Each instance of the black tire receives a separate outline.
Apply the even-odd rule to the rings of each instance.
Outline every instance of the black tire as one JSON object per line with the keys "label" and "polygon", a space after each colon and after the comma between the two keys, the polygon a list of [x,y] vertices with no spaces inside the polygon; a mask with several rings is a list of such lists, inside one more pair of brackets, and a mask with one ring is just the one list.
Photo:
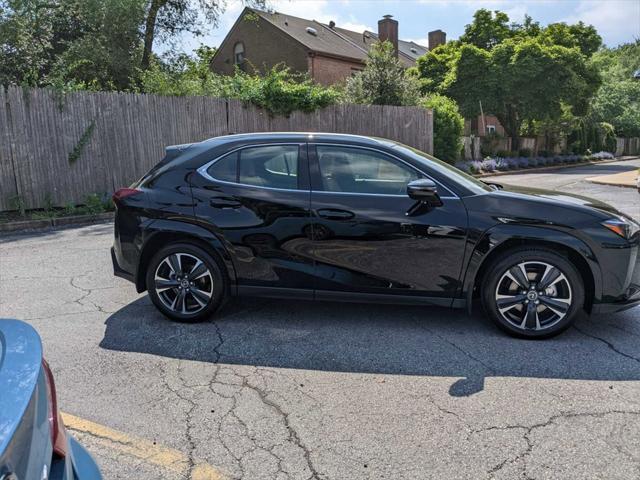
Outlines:
{"label": "black tire", "polygon": [[[157,252],[148,264],[146,274],[146,283],[149,295],[156,308],[164,315],[172,320],[182,322],[199,322],[207,319],[222,306],[228,291],[228,277],[223,265],[219,260],[203,249],[190,243],[173,243],[164,247]],[[175,276],[176,258],[184,271]],[[205,267],[208,274],[197,278]],[[199,269],[189,276],[197,264]],[[160,274],[156,283],[156,273]],[[170,305],[174,299],[174,308]],[[202,262],[202,266],[196,262]]]}
{"label": "black tire", "polygon": [[[515,337],[533,339],[545,339],[559,334],[568,328],[582,309],[584,304],[584,287],[581,275],[576,268],[566,257],[547,249],[527,247],[506,252],[490,265],[482,281],[481,293],[484,310],[499,328]],[[555,268],[557,272],[548,268],[548,266]]]}

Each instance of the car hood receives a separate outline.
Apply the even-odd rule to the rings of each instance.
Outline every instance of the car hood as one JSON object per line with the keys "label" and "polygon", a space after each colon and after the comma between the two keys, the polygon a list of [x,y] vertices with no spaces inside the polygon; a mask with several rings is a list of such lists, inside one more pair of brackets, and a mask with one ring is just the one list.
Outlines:
{"label": "car hood", "polygon": [[557,205],[577,208],[581,210],[589,210],[594,213],[599,213],[599,216],[608,214],[623,215],[616,208],[604,202],[588,197],[569,193],[526,187],[505,185],[498,191],[502,194],[519,197],[523,199],[537,199],[544,202],[549,202]]}

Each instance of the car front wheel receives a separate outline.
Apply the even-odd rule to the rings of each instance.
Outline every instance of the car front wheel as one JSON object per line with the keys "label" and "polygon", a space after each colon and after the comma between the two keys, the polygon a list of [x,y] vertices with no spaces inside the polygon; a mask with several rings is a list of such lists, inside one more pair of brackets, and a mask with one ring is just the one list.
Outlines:
{"label": "car front wheel", "polygon": [[155,255],[149,264],[146,275],[147,288],[151,299],[154,304],[164,315],[173,320],[185,322],[195,322],[207,319],[221,304],[226,291],[225,276],[222,269],[216,260],[204,250],[194,245],[182,243],[165,246]]}
{"label": "car front wheel", "polygon": [[485,311],[499,327],[512,335],[525,338],[546,338],[559,334],[571,325],[584,303],[584,287],[580,274],[568,259],[554,252],[542,249],[524,249],[510,252],[499,259],[489,268],[482,287],[482,298]]}

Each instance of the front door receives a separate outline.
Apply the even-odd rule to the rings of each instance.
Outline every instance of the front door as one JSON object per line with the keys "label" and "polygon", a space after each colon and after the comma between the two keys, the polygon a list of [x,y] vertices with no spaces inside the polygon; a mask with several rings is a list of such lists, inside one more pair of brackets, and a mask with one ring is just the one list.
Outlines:
{"label": "front door", "polygon": [[360,147],[314,144],[309,148],[312,185],[311,206],[313,218],[313,235],[312,257],[316,262],[316,298],[358,297],[358,294],[374,294],[382,301],[385,295],[416,297],[421,301],[427,297],[434,303],[448,306],[459,288],[467,227],[467,212],[461,200],[443,187],[438,188],[444,205],[431,209],[411,209],[417,203],[406,195],[407,182],[426,176],[412,166],[397,158],[377,150]]}

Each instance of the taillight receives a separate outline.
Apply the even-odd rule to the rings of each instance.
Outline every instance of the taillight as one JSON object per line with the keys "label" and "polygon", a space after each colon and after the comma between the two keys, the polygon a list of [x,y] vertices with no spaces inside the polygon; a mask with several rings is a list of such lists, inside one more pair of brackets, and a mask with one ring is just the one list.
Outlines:
{"label": "taillight", "polygon": [[58,410],[55,385],[52,373],[46,361],[43,358],[42,363],[46,381],[47,388],[48,410],[48,417],[54,454],[64,458],[67,453],[67,445],[66,432]]}
{"label": "taillight", "polygon": [[139,190],[134,188],[120,188],[112,195],[112,199],[115,204],[124,199],[128,197],[142,193],[143,192]]}

